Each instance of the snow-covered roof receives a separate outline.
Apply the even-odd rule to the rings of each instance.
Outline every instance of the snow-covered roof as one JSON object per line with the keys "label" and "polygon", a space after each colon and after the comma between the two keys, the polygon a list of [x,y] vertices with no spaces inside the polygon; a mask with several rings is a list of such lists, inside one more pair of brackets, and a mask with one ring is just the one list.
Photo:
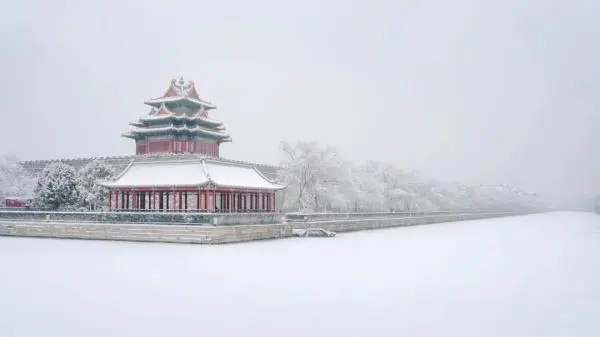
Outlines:
{"label": "snow-covered roof", "polygon": [[193,115],[178,115],[174,114],[166,115],[157,115],[159,114],[154,115],[144,116],[139,119],[141,121],[151,121],[164,120],[173,119],[177,120],[196,121],[200,121],[212,125],[216,126],[220,126],[224,123],[204,116],[203,117],[201,113],[197,113]]}
{"label": "snow-covered roof", "polygon": [[210,130],[197,126],[193,127],[183,126],[178,127],[174,126],[170,126],[166,127],[156,127],[152,128],[142,127],[136,127],[129,132],[122,136],[129,137],[133,137],[137,134],[164,132],[172,131],[177,132],[198,133],[212,136],[216,137],[221,138],[222,141],[226,141],[230,140],[230,135],[226,133],[221,130],[215,131]]}
{"label": "snow-covered roof", "polygon": [[223,128],[223,122],[209,118],[206,111],[200,108],[198,108],[190,114],[182,113],[176,113],[172,111],[163,103],[158,109],[153,107],[148,115],[140,117],[136,122],[129,124],[145,126],[145,122],[156,121],[171,120],[171,119],[175,120],[200,122],[214,127]]}
{"label": "snow-covered roof", "polygon": [[101,186],[120,188],[149,187],[198,187],[210,184],[219,187],[276,190],[284,187],[272,182],[263,175],[254,166],[235,163],[225,162],[218,160],[206,158],[192,160],[152,161],[135,160],[117,177],[111,181],[98,181]]}
{"label": "snow-covered roof", "polygon": [[182,102],[190,103],[194,105],[204,106],[206,108],[211,108],[213,109],[217,107],[213,104],[201,100],[183,96],[174,96],[172,97],[162,97],[149,100],[144,102],[145,104],[153,106],[159,106],[163,103]]}
{"label": "snow-covered roof", "polygon": [[194,82],[185,80],[181,77],[179,80],[173,79],[162,97],[149,100],[144,103],[146,104],[157,107],[164,103],[180,101],[190,103],[194,105],[204,106],[206,108],[210,109],[217,108],[213,104],[205,101],[200,98],[196,90]]}
{"label": "snow-covered roof", "polygon": [[269,180],[253,166],[225,163],[219,161],[209,160],[205,160],[204,163],[210,179],[213,184],[217,186],[230,187],[250,187],[258,189],[277,189],[278,187]]}

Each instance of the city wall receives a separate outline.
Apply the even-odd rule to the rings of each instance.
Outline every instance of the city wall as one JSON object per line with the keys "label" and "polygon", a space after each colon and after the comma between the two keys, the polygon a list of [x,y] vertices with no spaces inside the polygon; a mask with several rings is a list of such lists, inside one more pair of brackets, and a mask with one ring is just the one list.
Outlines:
{"label": "city wall", "polygon": [[441,214],[416,215],[408,216],[399,213],[394,217],[369,217],[365,214],[363,218],[310,221],[291,221],[286,217],[283,223],[268,224],[215,226],[208,224],[187,225],[173,224],[120,224],[63,222],[34,220],[0,221],[0,236],[60,238],[126,241],[182,243],[207,244],[218,244],[242,242],[256,240],[287,238],[293,236],[294,229],[319,228],[335,232],[347,232],[448,222],[523,215],[533,213],[524,211],[516,212],[503,211],[495,212],[457,212]]}

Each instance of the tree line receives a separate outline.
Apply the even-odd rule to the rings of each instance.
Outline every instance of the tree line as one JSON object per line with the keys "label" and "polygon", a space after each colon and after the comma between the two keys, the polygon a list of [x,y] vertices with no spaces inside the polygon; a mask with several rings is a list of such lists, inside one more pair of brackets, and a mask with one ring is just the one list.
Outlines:
{"label": "tree line", "polygon": [[[467,209],[513,209],[527,207],[543,207],[542,203],[537,195],[503,185],[489,186],[485,185],[471,186],[463,184],[426,180],[413,171],[407,171],[389,163],[370,161],[363,163],[352,163],[343,159],[335,148],[321,145],[317,143],[300,141],[294,144],[283,142],[281,146],[282,159],[277,174],[277,182],[287,187],[278,194],[282,211],[336,212],[386,212]],[[96,184],[97,180],[111,179],[116,173],[113,168],[100,160],[92,161],[77,171],[70,165],[59,162],[48,164],[36,178],[23,168],[16,155],[6,155],[0,162],[0,195],[3,201],[5,197],[32,197],[35,207],[54,210],[104,210],[108,206],[107,189]]]}
{"label": "tree line", "polygon": [[278,174],[280,182],[288,187],[282,194],[283,208],[287,210],[299,210],[323,212],[332,211],[350,212],[352,211],[367,212],[424,211],[460,209],[512,209],[528,207],[543,207],[541,200],[535,193],[531,193],[504,185],[480,185],[474,186],[453,182],[443,182],[423,179],[417,172],[404,170],[390,163],[370,161],[358,164],[349,162],[343,159],[335,148],[312,142],[300,142],[294,144],[283,142],[280,147],[283,157]]}
{"label": "tree line", "polygon": [[109,179],[115,176],[115,170],[109,165],[97,160],[89,163],[77,171],[71,166],[61,162],[57,162],[47,165],[37,177],[24,169],[15,155],[6,155],[0,163],[0,195],[3,201],[5,197],[13,197],[32,198],[34,202],[33,207],[53,210],[74,211],[88,211],[105,210],[107,203],[107,189],[95,183],[99,179]]}

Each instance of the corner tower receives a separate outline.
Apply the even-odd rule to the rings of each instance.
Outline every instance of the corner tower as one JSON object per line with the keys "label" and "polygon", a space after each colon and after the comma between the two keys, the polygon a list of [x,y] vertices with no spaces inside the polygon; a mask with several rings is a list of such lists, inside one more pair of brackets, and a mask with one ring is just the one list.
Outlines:
{"label": "corner tower", "polygon": [[231,142],[231,138],[225,130],[223,123],[209,118],[207,113],[217,107],[211,103],[200,99],[193,82],[180,78],[179,80],[173,79],[162,97],[149,100],[143,103],[151,107],[149,114],[129,124],[135,128],[121,136],[134,139],[136,144],[136,155],[164,153],[187,153],[200,154],[219,158],[219,148],[221,143]]}

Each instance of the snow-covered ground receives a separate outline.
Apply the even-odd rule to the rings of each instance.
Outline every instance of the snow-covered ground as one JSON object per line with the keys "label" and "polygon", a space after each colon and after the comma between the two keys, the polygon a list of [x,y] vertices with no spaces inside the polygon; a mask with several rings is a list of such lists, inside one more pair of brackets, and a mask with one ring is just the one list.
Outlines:
{"label": "snow-covered ground", "polygon": [[220,246],[210,246],[7,238],[0,238],[0,336],[87,336],[362,336],[600,336],[600,216],[582,213],[555,213],[520,217],[374,231],[339,235],[334,238],[304,238]]}

